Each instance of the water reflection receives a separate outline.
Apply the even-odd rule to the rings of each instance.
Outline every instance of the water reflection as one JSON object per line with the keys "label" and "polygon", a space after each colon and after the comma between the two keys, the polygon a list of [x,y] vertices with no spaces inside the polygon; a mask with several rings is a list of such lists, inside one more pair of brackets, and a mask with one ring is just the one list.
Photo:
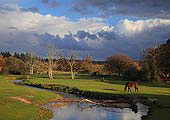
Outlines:
{"label": "water reflection", "polygon": [[[64,106],[58,107],[59,108],[52,107],[52,104],[55,104],[53,103],[49,103],[46,107],[51,110],[53,111],[53,115],[54,115],[52,119],[50,120],[141,120],[141,116],[147,114],[147,106],[141,105],[143,104],[138,104],[139,111],[138,113],[134,113],[131,109],[127,108],[122,109],[116,108],[97,107],[93,107],[89,109],[83,110],[80,109],[77,105],[77,103],[70,103]],[[84,104],[80,106],[88,106],[88,103],[82,103]]]}
{"label": "water reflection", "polygon": [[[81,109],[78,105],[78,103],[57,103],[51,102],[45,106],[44,107],[52,111],[53,113],[53,118],[50,120],[141,120],[141,117],[145,115],[147,115],[148,109],[148,107],[144,105],[139,103],[137,104],[138,108],[138,113],[134,113],[131,109],[127,108],[122,109],[118,108],[114,108],[110,107],[111,108],[105,107],[99,107],[95,106],[91,107],[88,109]],[[74,95],[69,94],[61,92],[56,92],[56,93],[61,95],[66,98],[80,99],[80,98]],[[81,103],[81,107],[85,108],[91,105],[92,104],[86,103]],[[15,80],[12,82],[17,83],[19,83],[23,81],[21,80]],[[43,89],[31,87],[31,88],[43,90]],[[48,91],[53,92],[55,91],[48,90]]]}

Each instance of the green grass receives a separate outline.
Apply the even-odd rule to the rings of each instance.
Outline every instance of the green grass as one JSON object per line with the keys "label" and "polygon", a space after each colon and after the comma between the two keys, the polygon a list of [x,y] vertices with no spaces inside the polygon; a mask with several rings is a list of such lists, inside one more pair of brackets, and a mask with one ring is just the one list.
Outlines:
{"label": "green grass", "polygon": [[[0,120],[45,120],[50,118],[51,116],[51,115],[50,111],[43,109],[40,106],[47,103],[49,101],[47,100],[53,99],[58,97],[59,98],[60,96],[50,92],[48,92],[44,90],[36,90],[31,88],[27,88],[23,86],[20,86],[14,85],[10,79],[14,79],[19,76],[8,76],[0,75]],[[15,97],[16,96],[23,98],[24,98],[33,102],[33,104],[31,105],[20,102],[17,100],[11,98],[11,97]]]}
{"label": "green grass", "polygon": [[[103,82],[100,81],[102,80],[98,77],[91,76],[87,75],[78,75],[75,80],[71,80],[69,75],[56,75],[53,80],[47,79],[49,78],[45,75],[40,75],[38,76],[34,76],[33,79],[27,81],[27,82],[45,84],[49,83],[50,84],[57,84],[64,85],[72,87],[76,87],[81,90],[88,91],[113,94],[113,95],[117,94],[126,95],[136,95],[159,99],[158,100],[159,106],[152,106],[152,110],[151,112],[152,116],[150,116],[146,119],[159,120],[166,120],[170,119],[170,85],[164,84],[145,82],[140,83],[139,88],[139,92],[137,93],[133,92],[129,93],[123,91],[125,82],[117,78],[111,78],[107,79]],[[44,120],[48,119],[51,115],[49,111],[40,108],[39,106],[47,103],[49,99],[53,99],[57,97],[61,97],[57,95],[56,94],[41,90],[31,89],[33,88],[27,88],[23,86],[17,86],[12,83],[11,79],[16,79],[14,78],[20,79],[21,76],[6,76],[0,75],[0,119],[3,120]],[[29,100],[33,102],[33,104],[31,105],[26,104],[10,98],[16,96],[18,96]],[[29,97],[32,96],[34,97]]]}
{"label": "green grass", "polygon": [[147,119],[157,120],[161,120],[159,119],[165,120],[170,119],[170,113],[169,115],[170,109],[170,85],[164,84],[153,83],[147,82],[140,83],[139,87],[139,91],[138,93],[132,92],[124,92],[124,87],[125,81],[122,81],[117,78],[107,80],[103,82],[102,83],[99,77],[97,77],[86,75],[81,75],[77,76],[75,80],[71,80],[69,75],[56,75],[53,80],[48,79],[46,75],[42,76],[35,77],[27,82],[43,84],[45,83],[48,84],[57,84],[64,85],[72,87],[76,87],[81,90],[88,91],[99,92],[104,93],[108,94],[107,93],[115,95],[115,94],[128,95],[136,95],[143,96],[147,97],[154,98],[158,99],[159,106],[163,107],[161,108],[157,106],[152,106],[152,113],[151,111],[152,116],[151,116]]}

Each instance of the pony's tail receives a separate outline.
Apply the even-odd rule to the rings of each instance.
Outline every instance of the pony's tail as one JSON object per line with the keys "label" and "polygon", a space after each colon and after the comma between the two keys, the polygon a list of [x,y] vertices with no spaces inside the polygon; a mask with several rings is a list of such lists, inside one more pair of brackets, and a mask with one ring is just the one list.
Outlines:
{"label": "pony's tail", "polygon": [[126,91],[128,86],[126,82],[124,89],[124,91]]}

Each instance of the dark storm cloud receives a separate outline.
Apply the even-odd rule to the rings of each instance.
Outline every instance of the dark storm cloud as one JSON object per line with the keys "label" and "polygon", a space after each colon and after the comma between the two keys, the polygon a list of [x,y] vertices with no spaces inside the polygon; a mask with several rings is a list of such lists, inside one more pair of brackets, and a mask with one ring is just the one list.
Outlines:
{"label": "dark storm cloud", "polygon": [[39,12],[38,8],[34,7],[30,8],[21,8],[21,11],[26,12],[31,12],[35,13]]}
{"label": "dark storm cloud", "polygon": [[94,12],[94,9],[91,8],[95,8],[100,11],[99,17],[100,16],[107,16],[124,15],[134,17],[141,17],[164,18],[170,18],[170,9],[169,4],[170,6],[170,0],[73,0],[73,4],[72,8],[73,10],[82,14],[88,13],[89,14]]}
{"label": "dark storm cloud", "polygon": [[102,31],[97,33],[99,37],[107,40],[112,40],[116,39],[116,35],[115,32]]}
{"label": "dark storm cloud", "polygon": [[[2,36],[0,39],[1,43],[0,46],[1,50],[22,51],[30,51],[30,50],[35,52],[42,56],[46,56],[46,49],[49,44],[54,44],[58,49],[67,51],[78,51],[81,56],[86,55],[84,54],[88,53],[93,56],[94,59],[100,60],[104,59],[109,56],[118,53],[123,53],[128,55],[133,58],[138,59],[140,58],[140,54],[142,50],[146,48],[153,47],[158,44],[163,43],[169,38],[170,38],[170,26],[165,27],[161,26],[156,27],[158,28],[154,28],[149,30],[145,30],[136,34],[132,37],[128,37],[124,35],[119,35],[113,31],[101,31],[95,34],[92,34],[84,31],[80,31],[73,35],[74,34],[65,35],[62,39],[61,37],[57,35],[55,36],[48,33],[42,34],[24,32],[12,31],[15,33]],[[90,44],[91,40],[95,44],[90,46]],[[96,48],[96,44],[101,47]],[[76,38],[80,39],[77,42]],[[96,37],[91,37],[91,36],[95,36]]]}
{"label": "dark storm cloud", "polygon": [[[30,32],[21,32],[17,31],[11,34],[9,32],[8,36],[6,35],[1,37],[0,40],[1,44],[0,45],[0,51],[4,51],[4,50],[16,52],[24,52],[33,51],[38,54],[45,57],[46,55],[46,48],[51,44],[55,45],[57,49],[67,51],[69,54],[69,51],[76,51],[82,54],[83,52],[83,55],[85,51],[90,51],[95,49],[89,47],[87,43],[83,40],[79,41],[76,41],[76,40],[72,34],[66,35],[62,38],[57,35],[55,36],[48,33],[43,34],[39,34]],[[65,53],[64,53],[62,54],[67,54]]]}
{"label": "dark storm cloud", "polygon": [[96,40],[97,38],[98,37],[94,34],[91,34],[87,32],[83,31],[78,31],[75,36],[81,40],[86,39]]}
{"label": "dark storm cloud", "polygon": [[16,30],[18,29],[15,27],[10,27],[7,29]]}
{"label": "dark storm cloud", "polygon": [[48,7],[55,8],[59,7],[60,6],[60,2],[59,2],[55,0],[41,0],[42,3]]}
{"label": "dark storm cloud", "polygon": [[0,3],[0,11],[15,11],[16,9],[16,8],[6,5],[1,4],[3,5],[1,5]]}
{"label": "dark storm cloud", "polygon": [[39,41],[38,41],[40,46],[47,46],[49,44],[54,44],[57,48],[62,49],[75,50],[79,51],[86,50],[90,50],[93,48],[88,47],[87,43],[83,40],[79,41],[76,41],[76,40],[72,34],[66,35],[62,38],[57,35],[55,36],[48,33],[44,33],[46,34],[40,34],[42,35],[36,34],[36,37],[38,37]]}
{"label": "dark storm cloud", "polygon": [[[15,51],[19,52],[23,51],[24,52],[32,50],[37,44],[36,42],[37,38],[35,37],[33,33],[23,32],[14,31],[12,32],[14,33],[8,32],[0,34],[1,35],[0,40],[1,44],[0,45],[0,50],[5,51],[3,50],[11,51]],[[14,28],[15,27],[11,27],[12,29],[13,30]],[[10,28],[9,30],[11,30]]]}

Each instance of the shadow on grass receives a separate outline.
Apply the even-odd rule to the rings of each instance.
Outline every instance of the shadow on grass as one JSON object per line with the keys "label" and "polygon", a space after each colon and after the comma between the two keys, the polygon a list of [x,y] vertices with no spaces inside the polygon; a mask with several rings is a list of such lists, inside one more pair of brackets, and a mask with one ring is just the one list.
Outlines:
{"label": "shadow on grass", "polygon": [[[170,84],[162,83],[155,82],[155,83],[147,81],[140,81],[138,82],[140,86],[155,87],[161,87],[166,88],[170,88]],[[108,78],[104,78],[106,79],[102,82],[113,84],[125,85],[126,82],[129,82],[122,79],[123,78],[113,77],[112,78],[110,77]]]}
{"label": "shadow on grass", "polygon": [[[119,77],[115,77],[111,76],[104,77],[104,79],[102,82],[102,77],[100,76],[95,76],[88,74],[77,74],[75,78],[76,81],[76,79],[85,80],[95,80],[99,82],[109,83],[110,84],[114,84],[125,85],[126,82],[129,82],[122,79],[124,78]],[[162,83],[154,83],[146,81],[140,81],[139,84],[139,86],[155,87],[159,87],[170,88],[170,84]],[[54,79],[71,79],[71,75],[69,74],[56,74],[58,75],[54,75]],[[40,78],[48,78],[48,75],[46,74],[42,74],[44,75],[36,75],[33,77]]]}
{"label": "shadow on grass", "polygon": [[113,89],[102,89],[105,90],[113,91],[117,91],[119,90]]}
{"label": "shadow on grass", "polygon": [[155,107],[160,108],[169,108],[170,110],[170,95],[162,95],[148,94],[143,93],[139,93],[136,95],[141,96],[151,98],[157,99],[156,104],[157,102],[157,106]]}

